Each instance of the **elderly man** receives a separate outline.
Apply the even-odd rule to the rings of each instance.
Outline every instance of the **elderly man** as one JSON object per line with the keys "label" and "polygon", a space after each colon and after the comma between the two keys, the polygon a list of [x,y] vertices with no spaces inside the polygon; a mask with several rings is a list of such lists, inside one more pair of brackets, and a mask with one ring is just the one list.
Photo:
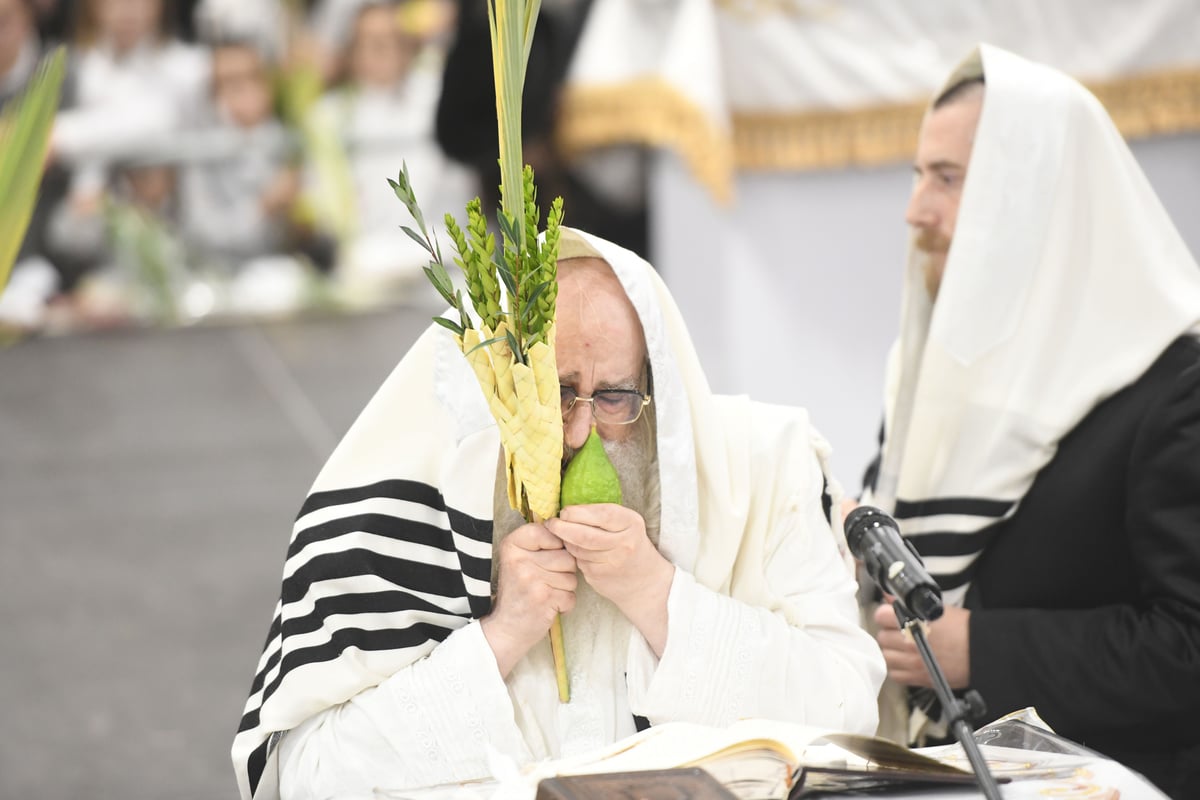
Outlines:
{"label": "elderly man", "polygon": [[[994,716],[1033,705],[1054,729],[1137,768],[1168,791],[1192,797],[1200,775],[1200,529],[1200,271],[1103,108],[1070,77],[984,45],[961,66],[927,113],[920,134],[908,220],[914,229],[898,344],[892,355],[881,459],[868,474],[868,500],[893,513],[954,605],[928,629],[931,644],[953,687],[978,689]],[[931,685],[913,644],[899,631],[890,605],[874,613],[891,680],[914,688]],[[930,693],[913,689],[910,735],[924,725]]]}
{"label": "elderly man", "polygon": [[[857,625],[856,587],[838,527],[828,519],[836,488],[824,473],[829,446],[810,428],[805,412],[711,394],[677,309],[650,266],[631,252],[568,229],[561,238],[556,349],[567,452],[582,446],[593,422],[619,473],[626,505],[573,505],[543,524],[527,524],[509,509],[496,428],[466,362],[446,332],[433,325],[404,358],[331,457],[297,519],[279,604],[233,752],[243,795],[320,798],[382,786],[404,788],[487,776],[491,749],[520,763],[584,752],[636,732],[635,715],[653,724],[676,719],[722,726],[749,715],[870,733],[884,666],[876,644]],[[560,704],[547,632],[556,613],[562,613],[572,700]]]}

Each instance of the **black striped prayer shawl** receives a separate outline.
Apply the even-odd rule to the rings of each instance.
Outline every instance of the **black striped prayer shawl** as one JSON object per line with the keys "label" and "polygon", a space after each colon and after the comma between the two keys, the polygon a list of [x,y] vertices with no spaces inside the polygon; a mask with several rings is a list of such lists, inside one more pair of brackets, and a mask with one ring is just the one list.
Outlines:
{"label": "black striped prayer shawl", "polygon": [[[436,487],[410,480],[384,480],[365,486],[312,493],[300,511],[294,538],[287,551],[287,564],[301,564],[285,578],[259,667],[251,687],[251,697],[238,729],[240,734],[257,729],[263,704],[278,688],[284,676],[307,664],[332,661],[351,648],[366,651],[426,651],[470,619],[481,617],[490,610],[490,592],[477,589],[489,587],[491,560],[476,553],[491,546],[492,520],[479,519],[448,507]],[[282,639],[318,632],[330,617],[385,613],[412,618],[406,627],[374,629],[339,627],[331,636],[282,656]],[[356,593],[338,594],[317,600],[310,613],[283,621],[283,606],[300,602],[315,584],[333,579],[345,579],[357,576],[376,576],[396,588]],[[382,537],[399,545],[418,545],[445,553],[445,563],[428,563],[399,552],[389,557],[353,541],[360,532]],[[267,737],[247,757],[247,775],[252,791],[258,788],[275,737]],[[386,511],[396,502],[418,505],[431,512],[438,523],[411,519]],[[353,506],[354,513],[307,526],[303,521],[317,511],[335,511]],[[306,560],[305,550],[320,544],[327,552]],[[475,593],[468,590],[463,576],[474,579]],[[480,547],[459,548],[463,539]],[[440,604],[422,596],[447,599]],[[456,625],[445,617],[462,621]]]}
{"label": "black striped prayer shawl", "polygon": [[999,49],[982,44],[948,77],[943,89],[964,78],[986,76],[983,104],[936,305],[930,299],[923,280],[926,255],[912,245],[905,279],[899,341],[890,358],[884,438],[879,469],[864,500],[891,512],[953,604],[962,603],[975,565],[1002,520],[1012,516],[1040,470],[1054,457],[1058,442],[1100,402],[1136,380],[1177,337],[1200,326],[1200,271],[1117,130],[1097,100],[1072,78]]}
{"label": "black striped prayer shawl", "polygon": [[[314,715],[346,701],[427,655],[441,640],[489,610],[492,518],[500,449],[498,433],[469,366],[445,330],[432,324],[402,359],[325,464],[297,518],[284,569],[282,590],[231,753],[240,791],[245,800],[278,797],[278,741],[283,734]],[[612,266],[641,320],[654,381],[661,508],[659,552],[706,587],[803,624],[803,612],[772,592],[761,557],[767,541],[777,522],[792,513],[795,496],[820,496],[827,475],[828,445],[812,430],[802,409],[757,410],[747,398],[712,395],[683,321],[662,281],[648,264],[632,253],[581,232],[563,228],[559,257],[600,256]],[[770,425],[768,439],[778,447],[768,460],[751,450],[755,425]],[[823,532],[833,536],[850,573],[840,524]]]}

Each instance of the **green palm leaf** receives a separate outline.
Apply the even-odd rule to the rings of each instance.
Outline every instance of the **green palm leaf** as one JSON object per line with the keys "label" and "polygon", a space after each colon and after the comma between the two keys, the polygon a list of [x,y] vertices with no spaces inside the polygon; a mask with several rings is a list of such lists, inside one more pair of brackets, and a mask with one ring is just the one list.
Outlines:
{"label": "green palm leaf", "polygon": [[65,71],[65,51],[58,48],[42,61],[27,88],[9,103],[0,114],[0,291],[5,286],[22,242],[36,202],[52,124],[57,108],[59,94]]}

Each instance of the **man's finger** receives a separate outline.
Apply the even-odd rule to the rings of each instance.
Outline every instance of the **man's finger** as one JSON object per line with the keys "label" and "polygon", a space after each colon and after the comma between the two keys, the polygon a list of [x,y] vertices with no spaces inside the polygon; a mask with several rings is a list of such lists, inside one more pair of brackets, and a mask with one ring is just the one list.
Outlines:
{"label": "man's finger", "polygon": [[882,649],[900,652],[915,652],[915,646],[910,639],[906,637],[899,631],[881,630],[876,635],[876,639]]}
{"label": "man's finger", "polygon": [[509,537],[516,546],[528,551],[551,550],[563,550],[563,541],[548,530],[543,524],[527,524],[515,529]]}
{"label": "man's finger", "polygon": [[899,630],[900,626],[894,608],[889,604],[880,604],[874,611],[873,618],[876,625],[881,629]]}
{"label": "man's finger", "polygon": [[611,546],[611,536],[614,531],[602,529],[583,522],[569,521],[561,519],[547,521],[547,525],[553,535],[563,542],[568,543],[577,549],[597,551],[606,549]]}
{"label": "man's finger", "polygon": [[565,549],[556,550],[540,550],[533,558],[539,567],[548,572],[574,575],[577,567],[575,557]]}
{"label": "man's finger", "polygon": [[610,503],[599,503],[568,506],[560,510],[558,519],[564,522],[574,523],[611,530],[615,530],[627,526],[622,519],[629,513],[622,505]]}

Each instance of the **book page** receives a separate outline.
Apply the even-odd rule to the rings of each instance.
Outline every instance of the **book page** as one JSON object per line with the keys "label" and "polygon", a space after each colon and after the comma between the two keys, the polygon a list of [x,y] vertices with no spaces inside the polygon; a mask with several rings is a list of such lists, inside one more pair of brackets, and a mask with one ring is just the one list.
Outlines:
{"label": "book page", "polygon": [[761,719],[743,719],[723,729],[691,723],[673,722],[657,725],[596,752],[579,758],[553,762],[560,774],[581,774],[592,772],[632,771],[697,765],[703,766],[705,762],[749,752],[773,752],[780,763],[796,766],[803,757],[806,746],[833,731],[790,723]]}
{"label": "book page", "polygon": [[785,797],[800,766],[830,766],[864,770],[880,768],[925,774],[965,774],[960,770],[882,739],[767,719],[744,719],[724,728],[681,722],[663,723],[584,756],[537,764],[529,777],[644,771],[697,766],[702,767],[743,800],[762,800]]}

